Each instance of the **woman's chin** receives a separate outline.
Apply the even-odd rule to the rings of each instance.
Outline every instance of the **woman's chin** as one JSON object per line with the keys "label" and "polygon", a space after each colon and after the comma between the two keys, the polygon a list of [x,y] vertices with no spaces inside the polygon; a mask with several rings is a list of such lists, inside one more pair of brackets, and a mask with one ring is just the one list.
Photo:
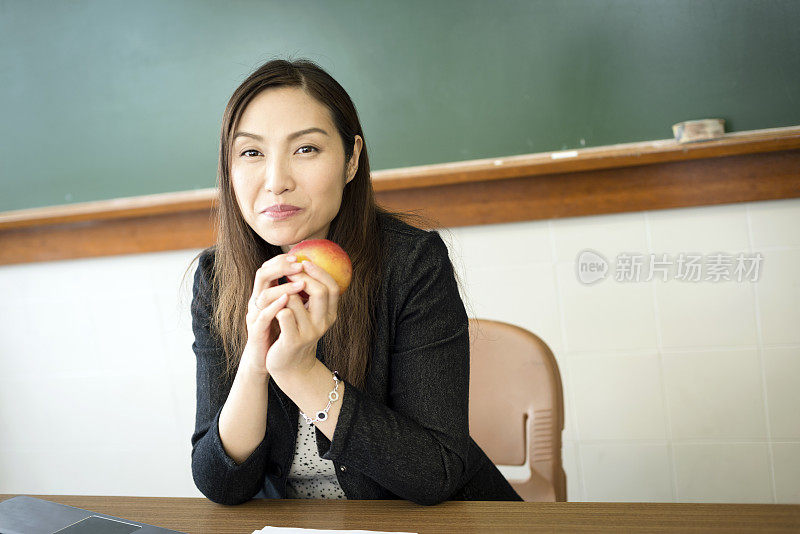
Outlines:
{"label": "woman's chin", "polygon": [[266,242],[273,246],[281,247],[283,249],[287,251],[294,245],[302,240],[303,238],[297,238],[295,232],[271,231],[262,232],[258,232],[259,236]]}

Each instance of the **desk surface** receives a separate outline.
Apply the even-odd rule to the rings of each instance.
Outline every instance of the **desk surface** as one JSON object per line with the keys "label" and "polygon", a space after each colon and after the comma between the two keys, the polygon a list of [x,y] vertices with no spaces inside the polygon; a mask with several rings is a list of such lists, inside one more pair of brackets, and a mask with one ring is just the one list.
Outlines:
{"label": "desk surface", "polygon": [[[553,531],[570,532],[729,532],[800,532],[800,505],[684,503],[608,503],[586,502],[554,503],[471,501],[449,501],[433,506],[424,506],[401,500],[361,501],[331,500],[253,500],[237,506],[218,505],[204,498],[124,497],[49,495],[29,495],[34,497],[105,514],[193,534],[249,534],[268,525],[313,528],[376,530],[428,533],[517,532]],[[0,502],[15,496],[0,494]]]}

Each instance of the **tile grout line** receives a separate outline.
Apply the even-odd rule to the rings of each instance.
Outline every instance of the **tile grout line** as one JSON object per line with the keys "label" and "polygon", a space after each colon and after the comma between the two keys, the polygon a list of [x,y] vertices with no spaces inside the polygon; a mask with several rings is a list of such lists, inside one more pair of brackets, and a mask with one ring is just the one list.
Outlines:
{"label": "tile grout line", "polygon": [[[764,346],[763,339],[762,325],[759,302],[759,296],[756,282],[751,284],[751,288],[754,301],[754,308],[756,325],[757,343],[757,355],[761,377],[762,397],[762,405],[765,421],[767,437],[767,447],[769,463],[769,469],[772,497],[772,502],[777,504],[777,486],[775,476],[775,468],[771,427],[769,416],[769,411],[767,393],[766,375],[763,351]],[[752,256],[754,250],[754,244],[750,205],[746,203],[745,211],[748,233],[748,239],[749,251]]]}
{"label": "tile grout line", "polygon": [[[708,353],[727,352],[737,350],[757,350],[760,344],[756,343],[751,345],[724,345],[702,346],[666,346],[662,348],[667,352],[691,354],[696,353]],[[574,356],[593,355],[605,355],[634,356],[652,351],[653,347],[642,346],[641,348],[634,348],[614,350],[612,349],[605,349],[596,351],[580,350],[574,350],[569,352]],[[773,343],[771,344],[761,344],[765,348],[792,349],[800,348],[800,344],[796,343]]]}
{"label": "tile grout line", "polygon": [[[710,438],[688,438],[674,440],[675,443],[687,445],[720,445],[743,444],[765,444],[768,442],[767,438],[760,439]],[[669,440],[646,438],[628,438],[624,439],[610,438],[597,438],[583,440],[587,444],[595,444],[646,445],[662,443]],[[789,439],[785,440],[776,440],[775,443],[800,444],[800,439]]]}
{"label": "tile grout line", "polygon": [[[573,427],[575,435],[573,441],[574,458],[578,472],[577,474],[580,488],[580,496],[583,501],[587,501],[587,494],[584,473],[584,468],[582,456],[580,450],[580,433],[578,427],[572,382],[572,375],[571,370],[567,374],[567,382],[566,387],[561,388],[566,390],[569,401],[570,408],[569,412],[573,422]],[[555,281],[556,303],[559,315],[562,350],[567,354],[567,343],[565,327],[565,319],[564,304],[558,280],[558,261],[555,243],[555,237],[552,219],[548,219],[548,231],[551,248],[551,266]],[[563,465],[563,440],[562,442],[562,467]],[[564,357],[565,363],[567,363],[568,357]]]}
{"label": "tile grout line", "polygon": [[[666,443],[668,455],[669,463],[672,496],[673,502],[678,502],[678,495],[677,464],[673,439],[670,408],[666,385],[666,379],[664,371],[663,345],[656,285],[659,281],[654,279],[651,287],[652,292],[657,351],[657,357],[661,382],[661,389],[665,418],[665,428],[667,435]],[[648,212],[644,212],[645,232],[648,253],[654,254],[652,243],[650,220]]]}

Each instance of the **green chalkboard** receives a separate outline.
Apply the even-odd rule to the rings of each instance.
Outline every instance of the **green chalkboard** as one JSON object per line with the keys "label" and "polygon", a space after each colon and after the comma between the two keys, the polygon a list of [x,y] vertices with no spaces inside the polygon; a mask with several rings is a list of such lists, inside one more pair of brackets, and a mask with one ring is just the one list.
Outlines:
{"label": "green chalkboard", "polygon": [[234,88],[259,64],[274,57],[314,59],[348,89],[360,113],[373,170],[667,138],[675,122],[704,118],[726,118],[727,132],[800,125],[800,0],[334,0],[305,1],[93,0],[0,0],[0,211],[211,187],[215,186],[219,128],[224,107]]}

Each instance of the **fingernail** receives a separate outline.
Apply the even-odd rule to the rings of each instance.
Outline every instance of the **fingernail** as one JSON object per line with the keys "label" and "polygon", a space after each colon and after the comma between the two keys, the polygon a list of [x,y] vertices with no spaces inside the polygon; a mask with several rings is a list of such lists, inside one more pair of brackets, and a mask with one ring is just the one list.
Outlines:
{"label": "fingernail", "polygon": [[311,264],[311,262],[307,260],[303,260],[302,263],[305,266],[307,266]]}
{"label": "fingernail", "polygon": [[302,287],[303,283],[303,281],[300,281],[292,283],[293,287],[298,288]]}
{"label": "fingernail", "polygon": [[294,262],[296,260],[296,256],[294,255],[288,255],[286,259],[290,262]]}

